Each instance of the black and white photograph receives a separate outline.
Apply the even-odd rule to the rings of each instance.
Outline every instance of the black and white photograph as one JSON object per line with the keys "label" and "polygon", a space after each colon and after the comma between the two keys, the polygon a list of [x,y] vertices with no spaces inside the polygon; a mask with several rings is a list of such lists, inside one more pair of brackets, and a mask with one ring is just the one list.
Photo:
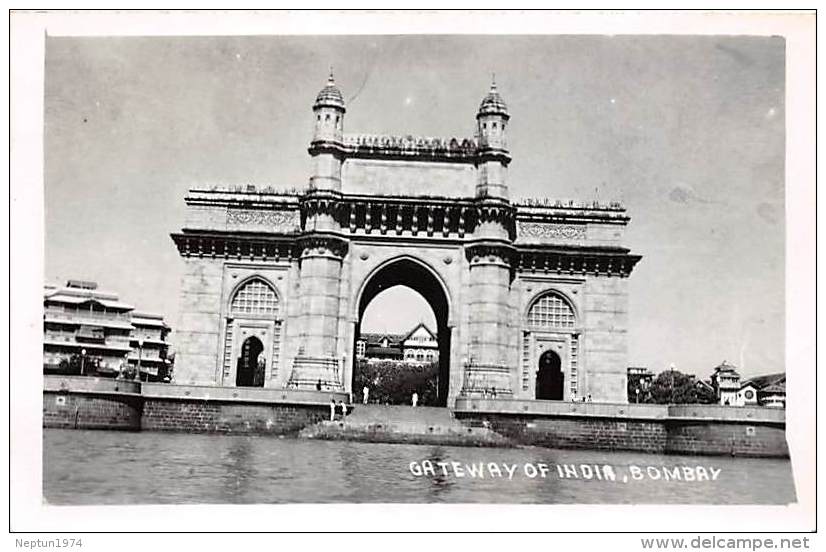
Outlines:
{"label": "black and white photograph", "polygon": [[[39,451],[40,506],[56,517],[82,506],[104,512],[121,506],[456,505],[587,505],[598,516],[603,505],[768,507],[803,527],[814,490],[814,331],[793,332],[814,299],[813,261],[814,245],[814,170],[790,171],[790,127],[813,117],[788,75],[814,72],[783,31],[789,21],[813,37],[814,14],[774,14],[779,26],[758,25],[755,33],[660,28],[630,33],[603,14],[601,33],[559,29],[552,13],[432,13],[433,28],[417,32],[378,25],[367,12],[117,13],[112,28],[99,24],[101,13],[12,14],[44,25],[37,39],[42,80],[25,101],[40,106],[39,172],[30,180],[11,179],[11,199],[27,194],[43,215],[29,254],[42,250],[42,263],[27,271],[32,302],[11,299],[30,318],[31,357],[11,360],[10,389],[28,388],[28,438]],[[130,21],[152,16],[164,32],[123,31]],[[254,32],[226,28],[241,15],[261,19]],[[766,531],[757,517],[734,527]],[[216,33],[198,24],[228,18]],[[290,530],[276,522],[254,530]],[[12,399],[12,434],[20,412]],[[726,19],[748,24],[746,12]],[[146,530],[137,516],[130,531]],[[314,32],[313,15],[326,22]]]}

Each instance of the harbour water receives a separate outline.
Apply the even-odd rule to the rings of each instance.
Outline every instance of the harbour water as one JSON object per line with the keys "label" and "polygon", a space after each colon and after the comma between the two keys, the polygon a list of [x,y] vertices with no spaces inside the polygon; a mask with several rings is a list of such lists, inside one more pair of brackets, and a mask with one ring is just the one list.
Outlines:
{"label": "harbour water", "polygon": [[318,503],[510,503],[701,504],[786,504],[796,501],[790,460],[770,459],[654,455],[637,453],[547,449],[534,447],[502,449],[306,440],[284,437],[44,429],[43,499],[49,504]]}

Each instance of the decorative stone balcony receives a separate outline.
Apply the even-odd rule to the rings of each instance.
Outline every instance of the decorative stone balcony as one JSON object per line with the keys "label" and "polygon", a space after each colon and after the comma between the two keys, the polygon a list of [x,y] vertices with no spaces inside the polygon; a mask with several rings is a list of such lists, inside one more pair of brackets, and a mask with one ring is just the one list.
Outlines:
{"label": "decorative stone balcony", "polygon": [[478,155],[478,145],[474,138],[450,138],[428,137],[358,134],[360,135],[344,135],[344,141],[345,151],[347,155],[355,157],[408,159],[441,160],[474,162]]}

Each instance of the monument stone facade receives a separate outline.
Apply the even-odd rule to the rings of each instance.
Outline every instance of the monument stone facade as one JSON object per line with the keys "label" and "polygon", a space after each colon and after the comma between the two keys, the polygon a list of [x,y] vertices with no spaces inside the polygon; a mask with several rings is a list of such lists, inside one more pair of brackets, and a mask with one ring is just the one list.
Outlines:
{"label": "monument stone facade", "polygon": [[511,116],[494,83],[478,109],[474,138],[435,138],[344,134],[345,102],[331,75],[312,107],[315,127],[309,149],[313,167],[307,187],[290,192],[252,186],[189,190],[185,228],[172,235],[185,266],[181,287],[181,315],[177,335],[176,382],[184,384],[351,391],[361,319],[369,302],[384,289],[401,283],[420,293],[430,304],[436,317],[440,364],[440,395],[449,407],[459,395],[527,399],[626,402],[628,278],[639,258],[622,245],[629,218],[621,204],[579,204],[541,199],[510,201],[507,173],[511,158],[506,139]]}

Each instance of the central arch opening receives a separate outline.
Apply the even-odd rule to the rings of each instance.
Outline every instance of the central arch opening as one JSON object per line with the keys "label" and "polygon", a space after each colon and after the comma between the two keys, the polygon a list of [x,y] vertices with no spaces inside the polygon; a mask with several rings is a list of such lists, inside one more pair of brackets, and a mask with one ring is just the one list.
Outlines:
{"label": "central arch opening", "polygon": [[352,377],[353,398],[359,402],[364,401],[363,388],[368,387],[368,402],[380,402],[392,404],[410,404],[414,392],[418,397],[418,404],[424,406],[446,406],[449,387],[450,331],[448,324],[449,308],[448,299],[440,282],[429,269],[411,259],[401,259],[382,268],[372,276],[366,284],[359,300],[355,338]]}

